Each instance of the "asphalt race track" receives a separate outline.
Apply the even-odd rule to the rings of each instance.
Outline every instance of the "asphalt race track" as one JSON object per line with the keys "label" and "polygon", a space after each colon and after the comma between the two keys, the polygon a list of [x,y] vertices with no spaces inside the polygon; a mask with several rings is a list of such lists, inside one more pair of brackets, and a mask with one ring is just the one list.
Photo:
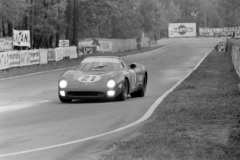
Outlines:
{"label": "asphalt race track", "polygon": [[[203,58],[208,53],[222,40],[210,38],[203,39],[183,39],[175,40],[175,43],[160,49],[150,52],[129,56],[123,58],[128,64],[135,62],[145,65],[148,70],[149,78],[146,97],[140,98],[129,98],[123,102],[101,102],[75,101],[70,104],[61,104],[57,95],[57,79],[64,70],[5,80],[0,80],[0,159],[9,160],[57,160],[80,159],[94,159],[95,153],[104,148],[107,144],[112,143],[117,139],[127,133],[129,129],[124,130],[117,133],[89,140],[86,139],[93,136],[98,135],[120,128],[141,118],[156,100],[180,80],[186,76]],[[77,142],[83,139],[87,140],[83,142]],[[72,144],[66,144],[69,142],[76,142]],[[54,146],[59,144],[63,144],[60,146]]]}

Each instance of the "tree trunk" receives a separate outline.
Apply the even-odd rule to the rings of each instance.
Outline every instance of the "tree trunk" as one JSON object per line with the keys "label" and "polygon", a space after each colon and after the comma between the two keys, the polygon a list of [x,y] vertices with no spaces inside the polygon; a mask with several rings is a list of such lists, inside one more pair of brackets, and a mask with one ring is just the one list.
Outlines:
{"label": "tree trunk", "polygon": [[2,20],[2,36],[5,37],[6,37],[5,26],[4,20]]}
{"label": "tree trunk", "polygon": [[67,23],[68,25],[66,31],[66,39],[69,39],[71,43],[70,35],[72,24],[73,15],[72,17],[73,13],[73,0],[69,0],[68,2],[67,15],[66,14],[67,18]]}
{"label": "tree trunk", "polygon": [[59,32],[57,30],[56,34],[55,38],[56,36],[56,42],[55,47],[59,47],[59,42],[58,44],[59,40]]}
{"label": "tree trunk", "polygon": [[9,21],[8,23],[8,37],[12,37],[13,35],[13,26]]}
{"label": "tree trunk", "polygon": [[73,17],[74,15],[73,20],[73,36],[72,43],[75,45],[77,45],[78,37],[78,29],[77,31],[78,23],[78,0],[74,0],[74,4]]}

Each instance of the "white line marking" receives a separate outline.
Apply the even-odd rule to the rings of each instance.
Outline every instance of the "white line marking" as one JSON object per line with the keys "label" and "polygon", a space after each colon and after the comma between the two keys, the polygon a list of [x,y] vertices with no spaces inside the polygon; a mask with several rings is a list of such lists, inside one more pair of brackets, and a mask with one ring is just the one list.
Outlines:
{"label": "white line marking", "polygon": [[37,104],[46,103],[50,101],[48,100],[42,100],[44,101],[34,102],[29,103],[31,102],[24,102],[23,104],[13,105],[1,106],[0,109],[0,113],[8,112],[10,111],[19,110],[21,109],[30,107]]}
{"label": "white line marking", "polygon": [[105,136],[111,134],[127,129],[141,123],[146,120],[152,115],[155,110],[164,99],[166,97],[178,86],[196,70],[207,56],[208,56],[211,51],[207,53],[202,59],[195,67],[192,71],[187,74],[186,77],[185,77],[175,84],[171,89],[166,92],[156,100],[153,104],[145,114],[145,115],[138,120],[132,123],[120,128],[104,133],[89,137],[82,139],[77,140],[59,144],[45,147],[39,148],[23,151],[11,153],[5,154],[0,155],[0,158],[5,157],[24,154],[34,152],[41,151],[49,149],[57,148],[65,146],[82,142]]}

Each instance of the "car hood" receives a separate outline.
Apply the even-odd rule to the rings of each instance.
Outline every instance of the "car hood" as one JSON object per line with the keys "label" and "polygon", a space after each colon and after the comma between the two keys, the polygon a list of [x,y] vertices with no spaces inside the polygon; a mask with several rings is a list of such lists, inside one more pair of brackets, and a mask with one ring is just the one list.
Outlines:
{"label": "car hood", "polygon": [[98,71],[84,72],[73,70],[69,71],[68,71],[63,74],[60,79],[67,79],[68,83],[68,89],[75,90],[79,90],[77,89],[84,90],[105,90],[106,88],[107,81],[110,79],[116,79],[114,78],[117,73],[120,73],[117,71]]}
{"label": "car hood", "polygon": [[[97,71],[85,72],[73,70],[71,70],[66,72],[62,75],[61,79],[63,78],[68,80],[69,81],[77,81],[75,80],[80,81],[78,80],[83,81],[84,81],[84,78],[87,82],[91,80],[93,81],[91,82],[94,82],[104,79],[112,77],[114,75],[115,71]],[[91,77],[92,79],[89,78]],[[100,80],[99,78],[100,76]]]}

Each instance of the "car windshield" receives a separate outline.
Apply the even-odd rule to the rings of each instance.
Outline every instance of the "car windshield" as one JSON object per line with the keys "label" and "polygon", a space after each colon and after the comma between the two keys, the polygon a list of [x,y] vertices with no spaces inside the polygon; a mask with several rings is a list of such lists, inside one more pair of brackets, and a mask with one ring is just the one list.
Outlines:
{"label": "car windshield", "polygon": [[77,70],[84,71],[82,72],[91,71],[101,71],[105,70],[103,71],[115,70],[119,70],[123,68],[121,64],[118,59],[110,58],[88,58],[84,59],[78,67]]}

